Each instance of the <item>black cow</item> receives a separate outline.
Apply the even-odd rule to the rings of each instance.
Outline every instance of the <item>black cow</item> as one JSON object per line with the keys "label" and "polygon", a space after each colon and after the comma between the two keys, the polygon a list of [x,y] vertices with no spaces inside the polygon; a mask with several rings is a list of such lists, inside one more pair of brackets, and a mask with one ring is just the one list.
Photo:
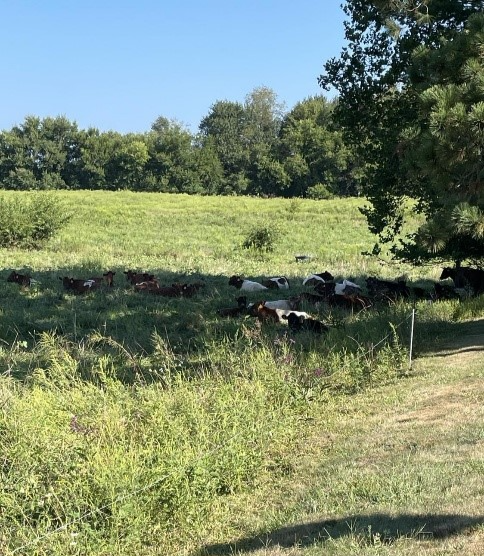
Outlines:
{"label": "black cow", "polygon": [[315,319],[310,318],[306,318],[291,311],[288,315],[283,315],[282,318],[287,319],[289,328],[294,332],[305,331],[309,331],[321,334],[328,332],[329,328],[323,323]]}
{"label": "black cow", "polygon": [[371,297],[378,299],[397,300],[395,299],[408,298],[410,295],[410,290],[406,284],[405,280],[393,281],[383,280],[373,277],[367,277],[366,282],[368,291]]}
{"label": "black cow", "polygon": [[470,287],[473,291],[475,296],[484,293],[484,270],[467,267],[458,267],[454,268],[448,267],[444,267],[440,276],[440,280],[451,278],[453,281],[456,288],[463,288]]}

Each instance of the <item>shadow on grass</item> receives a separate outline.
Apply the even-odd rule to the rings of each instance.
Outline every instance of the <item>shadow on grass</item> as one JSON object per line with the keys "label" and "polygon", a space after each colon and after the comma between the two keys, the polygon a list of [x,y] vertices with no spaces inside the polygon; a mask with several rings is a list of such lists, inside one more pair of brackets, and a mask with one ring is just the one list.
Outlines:
{"label": "shadow on grass", "polygon": [[[102,287],[96,291],[81,295],[66,292],[59,277],[68,276],[85,277],[102,274],[103,270],[80,267],[65,267],[50,271],[31,273],[38,283],[30,288],[19,288],[17,284],[5,282],[10,270],[5,270],[0,279],[0,345],[7,354],[13,348],[27,352],[34,348],[42,334],[59,335],[82,347],[93,334],[103,338],[96,347],[97,355],[109,354],[117,357],[116,363],[119,368],[126,368],[126,381],[132,381],[137,360],[153,356],[155,335],[160,336],[172,352],[185,357],[206,352],[207,345],[224,338],[236,338],[242,328],[255,327],[255,320],[248,317],[222,318],[217,314],[220,308],[237,306],[236,299],[241,292],[228,284],[228,276],[170,272],[165,269],[151,269],[162,285],[170,285],[175,282],[189,283],[200,282],[206,285],[192,298],[170,298],[138,292],[126,280],[122,268],[114,268],[116,274],[113,288]],[[350,310],[326,306],[304,305],[300,308],[329,325],[332,330],[327,339],[306,334],[294,335],[284,325],[263,326],[263,334],[271,341],[287,333],[298,350],[323,352],[337,349],[353,351],[367,347],[369,351],[393,340],[395,329],[402,346],[409,346],[411,305],[398,304],[375,307],[353,315]],[[414,349],[416,357],[439,351],[440,344],[450,339],[463,342],[451,348],[457,350],[476,350],[484,347],[484,320],[468,322],[442,322],[438,320],[420,323],[417,309]],[[300,280],[290,276],[291,289],[247,293],[248,301],[284,299],[308,290]],[[17,356],[14,373],[19,379],[31,372],[31,363],[26,353],[22,360]],[[356,276],[355,281],[364,283],[363,276]],[[260,280],[260,276],[248,276],[249,279]]]}
{"label": "shadow on grass", "polygon": [[244,554],[272,546],[276,546],[281,548],[308,547],[344,537],[351,536],[357,539],[362,546],[377,544],[391,544],[401,537],[419,540],[429,540],[446,538],[467,531],[484,524],[484,516],[472,516],[456,514],[401,514],[394,516],[376,513],[368,515],[354,515],[332,520],[305,523],[281,528],[271,532],[244,538],[232,542],[207,545],[198,550],[195,554],[199,556],[214,556],[232,554]]}
{"label": "shadow on grass", "polygon": [[435,336],[434,340],[430,342],[423,342],[416,348],[419,356],[445,357],[446,356],[469,352],[484,351],[484,318],[474,320],[461,322],[452,322],[440,323],[440,326],[434,323]]}

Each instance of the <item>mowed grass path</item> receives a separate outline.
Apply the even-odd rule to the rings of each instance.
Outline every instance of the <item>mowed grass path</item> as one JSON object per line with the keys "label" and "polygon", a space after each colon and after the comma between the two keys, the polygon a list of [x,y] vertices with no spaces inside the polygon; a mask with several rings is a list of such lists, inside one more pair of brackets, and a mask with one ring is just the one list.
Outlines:
{"label": "mowed grass path", "polygon": [[397,384],[374,389],[351,397],[336,398],[310,415],[304,429],[307,434],[299,445],[294,446],[290,479],[284,478],[259,492],[259,498],[244,500],[245,511],[239,508],[240,499],[225,507],[226,540],[203,542],[201,550],[192,553],[214,556],[223,554],[269,556],[377,555],[414,556],[459,555],[479,556],[484,554],[484,318],[461,324],[460,335],[443,336],[435,351],[415,361],[410,376]]}

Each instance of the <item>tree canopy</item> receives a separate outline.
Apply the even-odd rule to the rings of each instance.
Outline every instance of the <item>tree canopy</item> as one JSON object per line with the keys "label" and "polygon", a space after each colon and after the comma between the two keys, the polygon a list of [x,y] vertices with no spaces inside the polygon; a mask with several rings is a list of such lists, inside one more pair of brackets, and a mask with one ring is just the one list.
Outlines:
{"label": "tree canopy", "polygon": [[[484,70],[483,2],[448,0],[376,0],[372,1],[348,0],[344,7],[348,19],[345,24],[347,44],[340,57],[328,61],[319,82],[324,87],[334,86],[340,94],[334,118],[342,129],[345,143],[352,146],[357,157],[363,161],[362,190],[372,204],[364,209],[371,230],[378,235],[381,243],[391,242],[395,256],[419,263],[433,259],[461,261],[465,259],[477,261],[484,259],[483,188]],[[417,232],[400,242],[395,242],[404,222],[404,204],[409,197],[417,201],[416,210],[424,214],[425,222]]]}

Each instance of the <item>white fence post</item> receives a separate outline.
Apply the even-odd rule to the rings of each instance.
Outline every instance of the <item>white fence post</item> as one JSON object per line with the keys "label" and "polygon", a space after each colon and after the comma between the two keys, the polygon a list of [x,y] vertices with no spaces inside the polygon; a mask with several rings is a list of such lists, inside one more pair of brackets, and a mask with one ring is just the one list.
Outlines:
{"label": "white fence post", "polygon": [[410,370],[412,366],[412,362],[413,342],[414,331],[415,315],[415,308],[413,308],[412,311],[411,325],[410,338],[409,362],[409,368]]}

